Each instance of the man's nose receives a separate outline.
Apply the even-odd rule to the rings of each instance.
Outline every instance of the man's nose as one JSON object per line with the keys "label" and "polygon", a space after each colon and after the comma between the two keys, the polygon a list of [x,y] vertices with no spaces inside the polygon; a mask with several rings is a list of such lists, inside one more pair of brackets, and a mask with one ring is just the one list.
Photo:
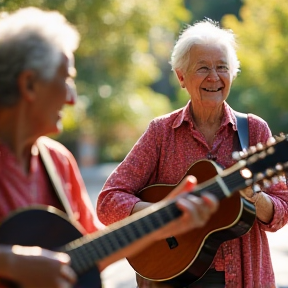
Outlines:
{"label": "man's nose", "polygon": [[66,101],[65,103],[69,105],[74,105],[76,103],[77,99],[77,92],[75,83],[73,79],[69,78],[66,81]]}

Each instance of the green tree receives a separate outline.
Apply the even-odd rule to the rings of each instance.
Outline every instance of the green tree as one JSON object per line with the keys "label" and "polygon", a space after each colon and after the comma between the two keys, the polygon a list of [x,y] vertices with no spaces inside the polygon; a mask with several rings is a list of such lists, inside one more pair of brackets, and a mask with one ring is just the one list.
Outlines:
{"label": "green tree", "polygon": [[150,120],[157,115],[165,113],[171,110],[169,99],[163,95],[154,92],[150,85],[157,79],[162,76],[157,61],[164,59],[168,61],[170,52],[174,42],[174,34],[179,31],[180,21],[186,22],[190,20],[190,13],[186,10],[182,0],[165,0],[165,9],[163,9],[163,1],[147,0],[143,1],[131,0],[16,0],[5,1],[1,0],[0,5],[1,11],[12,11],[20,7],[34,6],[43,8],[59,10],[64,16],[79,29],[82,39],[81,44],[76,53],[76,65],[78,72],[76,83],[80,100],[78,105],[73,108],[67,108],[67,114],[71,116],[64,119],[65,132],[61,137],[62,141],[75,140],[80,133],[93,134],[96,138],[99,154],[99,161],[118,161],[122,160],[136,140],[143,132]]}
{"label": "green tree", "polygon": [[288,131],[288,103],[286,99],[288,88],[288,80],[287,82],[288,68],[287,46],[288,40],[288,1],[274,0],[267,1],[261,0],[245,0],[243,6],[240,11],[240,21],[234,15],[227,15],[223,17],[222,22],[224,26],[233,30],[238,37],[239,47],[238,55],[241,63],[241,72],[235,81],[230,95],[227,101],[236,109],[257,114],[266,120],[275,134]]}

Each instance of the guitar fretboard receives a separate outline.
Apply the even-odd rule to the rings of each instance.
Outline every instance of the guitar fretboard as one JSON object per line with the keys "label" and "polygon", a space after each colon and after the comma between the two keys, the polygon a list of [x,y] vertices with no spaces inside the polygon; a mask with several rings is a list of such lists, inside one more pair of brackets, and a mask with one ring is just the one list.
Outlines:
{"label": "guitar fretboard", "polygon": [[[99,233],[88,235],[84,237],[66,245],[65,249],[72,259],[72,268],[80,275],[94,266],[96,262],[107,257],[116,252],[126,247],[137,240],[154,231],[162,227],[178,217],[183,213],[178,208],[175,201],[167,201],[165,206],[159,205],[158,209],[144,216],[126,224],[114,230],[107,228],[108,231],[99,236]],[[223,192],[223,186],[219,185],[217,176],[202,184],[194,191],[190,193],[199,197],[203,192],[208,191],[213,194],[219,199],[227,196]],[[230,193],[243,187],[243,179],[237,170],[236,172],[222,178],[223,182]]]}

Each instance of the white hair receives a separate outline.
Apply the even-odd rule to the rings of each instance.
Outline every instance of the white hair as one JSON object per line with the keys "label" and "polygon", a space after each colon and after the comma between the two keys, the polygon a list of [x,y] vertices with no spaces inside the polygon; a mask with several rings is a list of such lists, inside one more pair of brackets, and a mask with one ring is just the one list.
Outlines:
{"label": "white hair", "polygon": [[77,31],[59,12],[53,11],[44,11],[33,7],[29,7],[18,10],[12,14],[2,13],[0,21],[0,104],[11,105],[17,101],[18,97],[17,78],[20,73],[25,70],[35,70],[41,78],[48,80],[53,78],[62,60],[63,53],[69,57],[78,48],[80,36]]}
{"label": "white hair", "polygon": [[173,49],[170,63],[173,71],[179,70],[184,73],[188,71],[190,62],[190,51],[193,45],[198,44],[219,45],[227,50],[229,69],[234,79],[239,71],[240,64],[236,52],[236,42],[234,34],[231,30],[220,28],[219,23],[208,19],[202,21],[198,22],[191,26],[189,25],[181,34]]}

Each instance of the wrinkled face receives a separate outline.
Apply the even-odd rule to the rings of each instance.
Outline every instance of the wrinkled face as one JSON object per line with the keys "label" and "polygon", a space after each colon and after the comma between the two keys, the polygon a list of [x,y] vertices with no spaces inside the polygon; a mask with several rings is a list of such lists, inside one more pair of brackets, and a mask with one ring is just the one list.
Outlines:
{"label": "wrinkled face", "polygon": [[218,45],[206,45],[199,44],[192,46],[190,52],[190,64],[187,72],[183,73],[180,71],[176,71],[180,84],[185,87],[190,95],[193,107],[196,107],[200,109],[209,108],[207,107],[214,108],[221,106],[228,96],[232,82],[232,78],[229,69],[227,51]]}
{"label": "wrinkled face", "polygon": [[38,79],[36,83],[35,88],[36,95],[35,100],[33,104],[34,109],[32,110],[34,114],[34,118],[36,122],[37,128],[38,133],[41,135],[60,132],[62,129],[62,109],[65,104],[69,104],[71,105],[75,103],[77,95],[73,78],[75,76],[76,72],[73,61],[69,60],[64,54],[60,65],[57,70],[54,77],[50,80]]}

